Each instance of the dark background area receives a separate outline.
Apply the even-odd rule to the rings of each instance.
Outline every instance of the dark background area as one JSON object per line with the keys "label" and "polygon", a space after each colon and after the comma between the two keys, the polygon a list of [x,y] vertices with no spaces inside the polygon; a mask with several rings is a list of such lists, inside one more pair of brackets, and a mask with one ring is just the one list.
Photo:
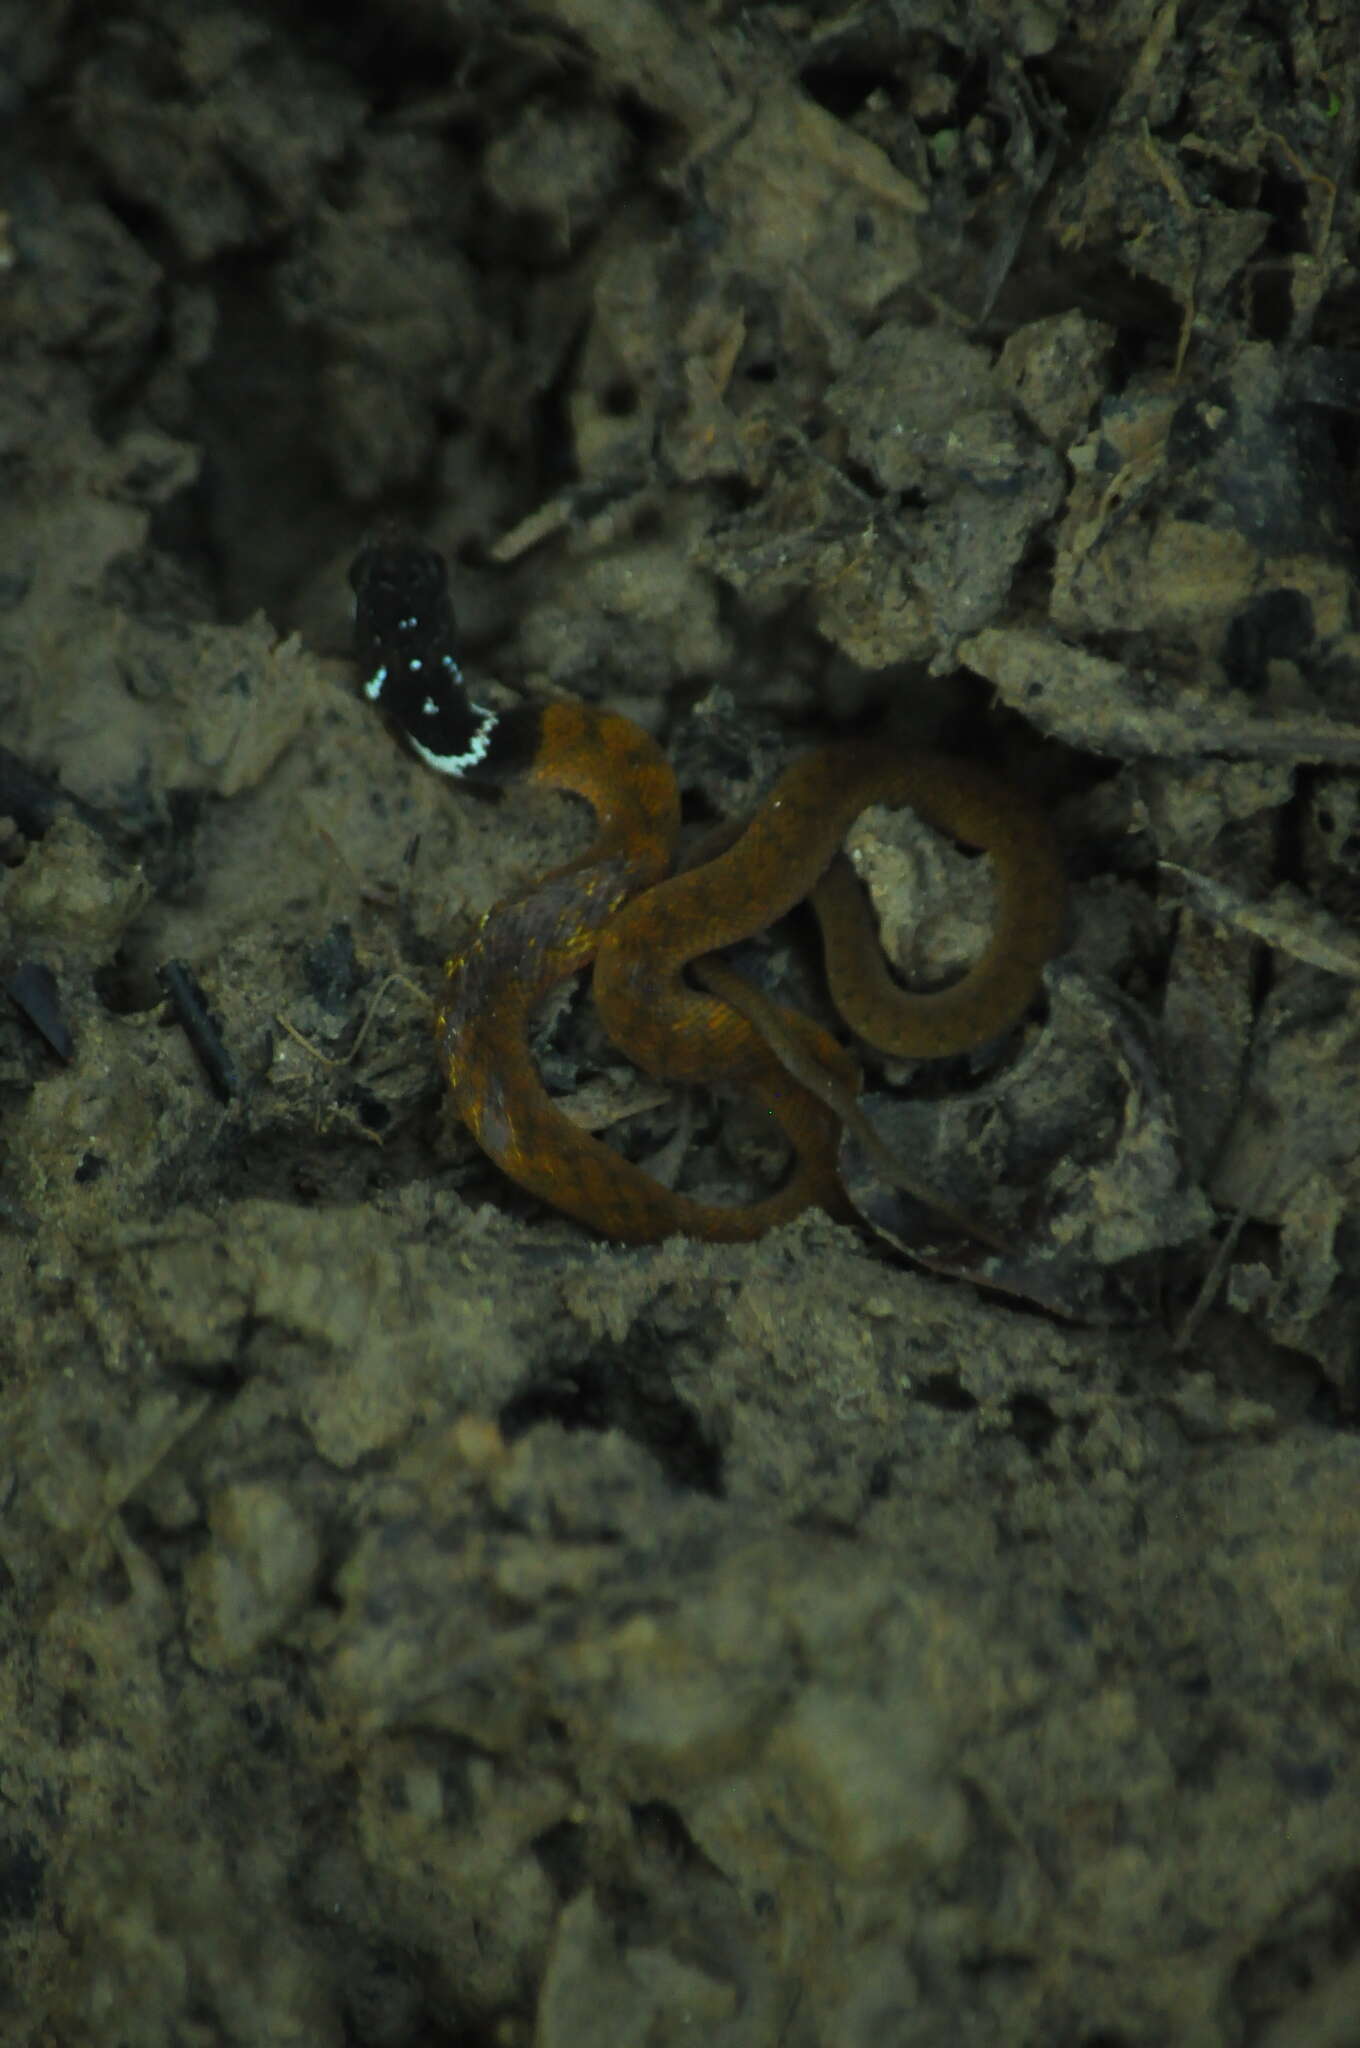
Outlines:
{"label": "dark background area", "polygon": [[[1360,2008],[1360,1449],[1356,1445],[1360,664],[1357,624],[1357,73],[1348,10],[1255,4],[667,6],[636,0],[314,6],[0,4],[0,2036],[40,2048],[570,2048],[955,2048],[1349,2048]],[[365,535],[397,522],[444,551],[477,689],[574,693],[634,715],[667,745],[695,823],[744,809],[788,750],[890,710],[901,732],[992,760],[1053,810],[1073,887],[1068,943],[1030,1025],[983,1063],[870,1077],[903,1151],[1009,1199],[1025,1241],[1002,1287],[923,1267],[882,1189],[857,1192],[861,1229],[810,1215],[752,1247],[602,1245],[507,1189],[443,1108],[427,1015],[444,959],[487,908],[583,843],[583,817],[562,797],[458,797],[397,751],[355,691],[345,570]],[[637,1156],[739,1198],[753,1148],[740,1108],[656,1091],[609,1052],[584,1001],[562,1000],[537,1046],[553,1089]],[[957,972],[987,921],[978,872],[908,820],[868,820],[856,848],[886,938],[926,975]],[[762,957],[812,982],[797,931]]]}

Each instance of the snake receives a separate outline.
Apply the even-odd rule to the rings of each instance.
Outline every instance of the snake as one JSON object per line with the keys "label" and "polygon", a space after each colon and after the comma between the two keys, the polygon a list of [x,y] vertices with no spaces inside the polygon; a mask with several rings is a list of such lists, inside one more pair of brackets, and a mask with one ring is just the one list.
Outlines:
{"label": "snake", "polygon": [[[709,958],[760,932],[808,898],[820,927],[830,997],[844,1022],[867,1046],[896,1057],[941,1059],[996,1040],[1023,1017],[1062,938],[1066,887],[1055,834],[1043,806],[977,761],[864,736],[833,740],[795,759],[719,853],[674,873],[682,810],[676,774],[656,740],[633,720],[602,706],[566,699],[495,709],[475,702],[461,670],[446,565],[438,553],[408,539],[368,544],[354,560],[355,652],[365,695],[423,764],[455,784],[502,789],[516,782],[574,794],[594,810],[596,836],[584,854],[511,894],[486,913],[468,943],[446,962],[435,1028],[439,1057],[458,1115],[484,1153],[519,1187],[608,1239],[647,1244],[676,1234],[719,1242],[751,1241],[812,1206],[849,1213],[837,1166],[841,1132],[860,1085],[857,1060],[838,1039],[796,1008],[768,997],[734,1003],[732,969]],[[794,1161],[781,1186],[745,1204],[712,1203],[672,1189],[574,1122],[549,1095],[531,1050],[533,1016],[554,987],[591,966],[598,1015],[612,1044],[655,1080],[742,1091],[779,1127]],[[991,857],[997,885],[993,931],[978,958],[951,986],[921,994],[900,987],[885,964],[869,908],[840,843],[859,814],[871,804],[908,805],[929,824]]]}

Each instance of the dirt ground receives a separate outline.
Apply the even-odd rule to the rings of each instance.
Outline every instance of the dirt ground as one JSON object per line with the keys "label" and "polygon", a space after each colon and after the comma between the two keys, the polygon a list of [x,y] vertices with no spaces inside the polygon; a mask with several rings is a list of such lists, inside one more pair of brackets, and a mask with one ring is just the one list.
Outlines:
{"label": "dirt ground", "polygon": [[[0,2038],[43,2048],[1353,2048],[1360,2040],[1360,795],[1359,69],[1348,4],[635,0],[365,0],[357,6],[0,0],[0,1290]],[[982,1058],[869,1073],[882,1128],[942,1186],[1002,1217],[1011,1254],[921,1253],[921,1225],[845,1156],[860,1227],[812,1213],[750,1247],[605,1245],[509,1188],[447,1113],[428,1024],[443,959],[487,907],[585,842],[585,810],[551,794],[456,795],[399,750],[360,697],[347,651],[349,558],[391,520],[448,553],[469,673],[488,692],[572,692],[629,712],[667,745],[695,825],[743,810],[790,751],[890,712],[900,733],[991,760],[1053,810],[1071,883],[1067,943],[1026,1026]],[[578,989],[543,1017],[539,1063],[572,1113],[678,1184],[733,1198],[778,1170],[741,1105],[658,1090],[613,1055]],[[985,872],[899,814],[860,827],[859,863],[905,972],[955,972],[986,924]],[[743,964],[821,1000],[798,920]]]}

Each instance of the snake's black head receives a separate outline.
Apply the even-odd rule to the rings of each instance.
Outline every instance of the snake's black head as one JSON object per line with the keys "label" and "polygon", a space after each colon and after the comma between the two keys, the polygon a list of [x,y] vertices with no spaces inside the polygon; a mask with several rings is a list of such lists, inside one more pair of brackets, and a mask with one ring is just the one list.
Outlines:
{"label": "snake's black head", "polygon": [[425,763],[439,772],[455,777],[471,774],[487,760],[497,715],[470,702],[455,653],[456,629],[444,561],[435,551],[410,541],[385,541],[365,546],[349,569],[355,595],[355,650],[364,692]]}

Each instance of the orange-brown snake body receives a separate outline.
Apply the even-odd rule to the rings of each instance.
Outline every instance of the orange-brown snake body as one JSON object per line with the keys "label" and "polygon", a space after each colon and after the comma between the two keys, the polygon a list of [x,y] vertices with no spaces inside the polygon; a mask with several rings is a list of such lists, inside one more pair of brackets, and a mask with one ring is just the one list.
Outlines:
{"label": "orange-brown snake body", "polygon": [[[491,910],[466,948],[449,961],[437,1026],[440,1055],[460,1115],[484,1151],[520,1186],[609,1238],[645,1243],[678,1233],[727,1242],[751,1239],[814,1204],[845,1213],[836,1165],[841,1119],[821,1096],[799,1083],[748,1016],[685,978],[690,962],[756,934],[810,896],[821,924],[831,996],[844,1019],[865,1042],[901,1057],[937,1057],[969,1050],[1006,1031],[1024,1012],[1061,937],[1066,889],[1051,825],[1037,805],[977,763],[855,739],[828,744],[793,762],[726,850],[677,876],[670,873],[681,819],[677,782],[660,748],[641,728],[618,714],[572,702],[498,716],[470,703],[445,638],[451,623],[439,560],[421,549],[368,549],[353,569],[366,687],[429,764],[456,778],[502,781],[513,775],[584,797],[596,812],[597,836],[587,854]],[[778,1122],[796,1153],[791,1174],[776,1192],[740,1206],[707,1202],[673,1191],[570,1120],[548,1095],[529,1049],[531,1017],[553,985],[594,962],[594,996],[609,1038],[656,1079],[741,1089]],[[892,981],[840,842],[859,812],[874,803],[909,804],[930,824],[991,855],[998,887],[994,931],[981,956],[956,984],[916,995]],[[779,1035],[829,1079],[828,1094],[853,1094],[859,1077],[851,1054],[798,1010],[778,1004]]]}

